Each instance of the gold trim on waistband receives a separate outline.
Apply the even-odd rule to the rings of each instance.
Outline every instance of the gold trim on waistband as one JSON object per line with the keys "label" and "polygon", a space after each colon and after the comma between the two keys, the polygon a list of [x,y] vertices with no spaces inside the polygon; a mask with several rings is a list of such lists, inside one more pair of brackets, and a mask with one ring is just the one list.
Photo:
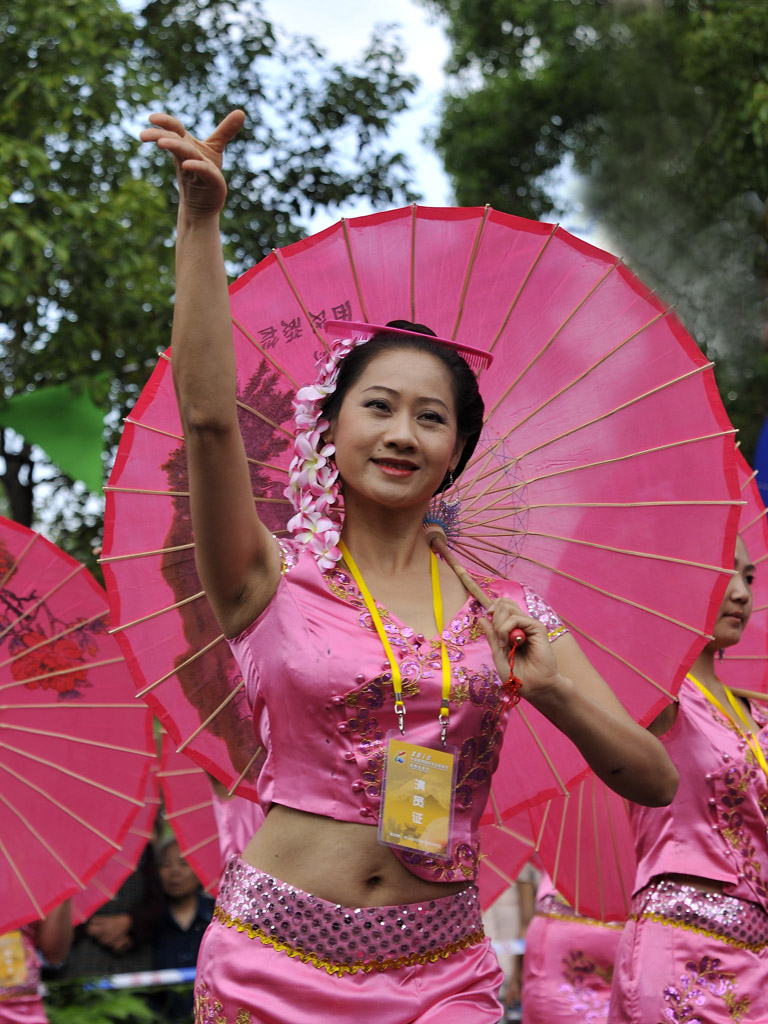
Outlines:
{"label": "gold trim on waistband", "polygon": [[690,923],[667,917],[655,912],[642,912],[638,914],[634,913],[629,915],[628,920],[636,922],[643,919],[697,933],[738,948],[757,953],[761,952],[768,947],[768,940],[752,943],[727,936],[725,934]]}
{"label": "gold trim on waistband", "polygon": [[271,947],[303,962],[324,970],[330,975],[340,975],[362,972],[382,971],[420,964],[424,964],[447,958],[451,955],[470,946],[478,944],[486,938],[482,929],[458,940],[439,950],[432,950],[427,953],[413,953],[394,958],[372,962],[356,961],[350,964],[337,963],[301,948],[292,946],[261,930],[232,917],[216,905],[213,916],[220,924],[246,934],[250,939],[257,939],[263,944]]}

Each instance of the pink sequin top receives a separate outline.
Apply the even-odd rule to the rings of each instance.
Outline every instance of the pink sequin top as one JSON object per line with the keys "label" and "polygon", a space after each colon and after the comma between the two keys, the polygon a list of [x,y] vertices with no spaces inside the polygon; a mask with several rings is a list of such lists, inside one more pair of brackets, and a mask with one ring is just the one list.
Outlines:
{"label": "pink sequin top", "polygon": [[[679,710],[673,727],[660,737],[681,777],[675,800],[667,807],[647,807],[629,804],[638,861],[634,892],[642,890],[654,877],[672,874],[695,876],[720,881],[727,895],[758,903],[768,910],[768,782],[753,753],[731,724],[687,678],[679,691]],[[758,740],[768,754],[768,704],[753,702],[752,713],[761,730]]]}
{"label": "pink sequin top", "polygon": [[[268,753],[257,784],[260,802],[266,807],[274,803],[344,821],[377,824],[381,792],[385,736],[397,727],[389,663],[359,591],[344,568],[321,572],[309,551],[301,554],[283,543],[286,569],[271,604],[251,626],[229,642],[244,677],[257,739]],[[442,632],[452,666],[449,741],[459,748],[453,843],[448,860],[405,850],[395,852],[413,873],[425,879],[450,881],[476,878],[478,857],[477,827],[489,793],[491,776],[497,762],[508,710],[487,641],[477,621],[483,610],[471,597]],[[440,640],[419,635],[379,605],[382,621],[402,671],[407,741],[432,746],[439,744],[440,728],[437,717],[441,682]],[[514,583],[477,577],[486,593],[525,601],[530,613],[546,624],[552,638],[565,630],[561,621],[538,596]]]}

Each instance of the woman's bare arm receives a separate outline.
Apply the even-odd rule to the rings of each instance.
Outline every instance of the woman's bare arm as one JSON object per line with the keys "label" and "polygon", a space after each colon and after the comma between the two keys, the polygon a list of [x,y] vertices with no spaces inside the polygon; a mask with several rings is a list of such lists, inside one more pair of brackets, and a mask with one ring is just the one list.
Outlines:
{"label": "woman's bare arm", "polygon": [[274,594],[280,575],[280,551],[255,510],[246,455],[237,420],[235,363],[227,280],[220,237],[219,218],[227,192],[221,168],[224,148],[244,124],[243,111],[232,111],[205,141],[194,139],[177,119],[164,113],[151,115],[152,128],[142,131],[141,138],[171,153],[176,164],[180,195],[176,247],[176,295],[172,339],[172,372],[185,438],[197,567],[204,589],[225,635],[234,636],[258,616]]}

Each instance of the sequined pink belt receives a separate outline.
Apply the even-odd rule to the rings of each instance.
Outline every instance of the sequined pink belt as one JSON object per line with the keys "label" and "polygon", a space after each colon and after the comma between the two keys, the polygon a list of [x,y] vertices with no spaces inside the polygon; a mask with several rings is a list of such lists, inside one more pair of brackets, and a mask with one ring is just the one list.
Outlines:
{"label": "sequined pink belt", "polygon": [[472,885],[458,894],[405,905],[363,908],[348,908],[326,901],[259,871],[235,856],[228,863],[221,882],[214,915],[221,924],[232,927],[254,939],[333,974],[379,971],[436,961],[485,940],[477,886]]}
{"label": "sequined pink belt", "polygon": [[729,944],[756,952],[768,948],[768,913],[758,904],[738,899],[719,892],[704,892],[691,885],[682,884],[670,879],[661,879],[652,883],[634,897],[631,905],[630,920],[649,919],[665,924],[709,935]]}

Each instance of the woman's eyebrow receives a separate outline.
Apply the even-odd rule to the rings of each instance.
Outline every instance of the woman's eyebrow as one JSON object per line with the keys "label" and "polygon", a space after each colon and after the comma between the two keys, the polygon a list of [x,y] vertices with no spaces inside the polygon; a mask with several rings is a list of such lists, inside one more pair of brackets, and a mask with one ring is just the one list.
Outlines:
{"label": "woman's eyebrow", "polygon": [[[375,390],[384,392],[394,397],[399,396],[400,392],[382,385],[372,385],[362,391],[363,394]],[[449,409],[448,405],[441,399],[437,397],[421,396],[418,401],[431,402],[439,404],[447,410]]]}

